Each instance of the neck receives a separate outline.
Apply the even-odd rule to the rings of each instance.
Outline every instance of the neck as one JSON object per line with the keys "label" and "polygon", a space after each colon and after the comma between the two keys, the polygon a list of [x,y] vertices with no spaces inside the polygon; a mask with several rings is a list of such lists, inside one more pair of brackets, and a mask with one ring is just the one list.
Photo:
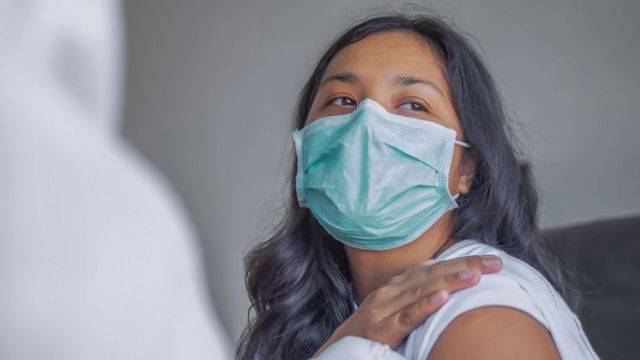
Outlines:
{"label": "neck", "polygon": [[406,271],[409,267],[416,266],[422,262],[433,258],[452,244],[449,234],[451,234],[449,223],[450,214],[448,213],[437,221],[432,227],[411,243],[394,249],[383,251],[377,251],[363,250],[345,246],[345,250],[347,255],[357,303],[359,304],[373,291],[388,282],[389,279]]}

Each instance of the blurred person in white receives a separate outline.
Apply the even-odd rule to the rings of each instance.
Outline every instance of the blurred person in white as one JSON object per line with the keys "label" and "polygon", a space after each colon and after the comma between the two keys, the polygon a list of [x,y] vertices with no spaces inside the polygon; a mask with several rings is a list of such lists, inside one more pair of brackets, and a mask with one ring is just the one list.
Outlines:
{"label": "blurred person in white", "polygon": [[218,359],[230,357],[227,340],[212,310],[191,225],[166,182],[119,137],[118,126],[121,79],[121,28],[119,3],[106,0],[88,1],[56,0],[46,1],[0,0],[0,210],[0,359]]}

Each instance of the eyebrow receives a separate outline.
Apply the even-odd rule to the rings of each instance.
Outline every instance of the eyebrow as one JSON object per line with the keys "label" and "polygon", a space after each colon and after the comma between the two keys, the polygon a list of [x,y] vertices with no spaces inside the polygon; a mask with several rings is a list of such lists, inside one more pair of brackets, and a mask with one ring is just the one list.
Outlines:
{"label": "eyebrow", "polygon": [[318,87],[319,88],[326,84],[327,83],[333,81],[339,81],[346,82],[352,84],[358,83],[360,82],[360,78],[356,75],[352,73],[348,72],[346,73],[341,73],[330,76],[323,80],[321,82]]}
{"label": "eyebrow", "polygon": [[425,85],[431,88],[437,92],[441,95],[444,96],[443,92],[436,84],[431,81],[416,77],[412,76],[398,76],[394,79],[393,83],[397,85],[408,86],[418,84]]}
{"label": "eyebrow", "polygon": [[[418,77],[412,76],[396,76],[393,81],[394,85],[406,86],[410,86],[418,84],[425,85],[431,88],[437,92],[441,95],[444,96],[443,92],[436,84],[431,81],[423,79]],[[322,80],[318,87],[319,88],[329,82],[334,81],[338,81],[345,82],[351,84],[356,84],[361,82],[360,78],[356,74],[349,72],[344,73],[340,73],[332,75]]]}

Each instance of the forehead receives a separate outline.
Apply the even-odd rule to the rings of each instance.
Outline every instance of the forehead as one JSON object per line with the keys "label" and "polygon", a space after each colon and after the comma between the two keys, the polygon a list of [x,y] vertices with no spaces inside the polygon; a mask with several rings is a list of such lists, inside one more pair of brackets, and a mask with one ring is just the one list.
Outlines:
{"label": "forehead", "polygon": [[396,30],[372,34],[340,50],[330,62],[325,73],[325,77],[342,72],[352,72],[361,76],[365,81],[388,80],[398,75],[409,76],[415,76],[427,79],[437,84],[441,89],[446,90],[447,86],[439,59],[430,46],[416,34],[406,31]]}

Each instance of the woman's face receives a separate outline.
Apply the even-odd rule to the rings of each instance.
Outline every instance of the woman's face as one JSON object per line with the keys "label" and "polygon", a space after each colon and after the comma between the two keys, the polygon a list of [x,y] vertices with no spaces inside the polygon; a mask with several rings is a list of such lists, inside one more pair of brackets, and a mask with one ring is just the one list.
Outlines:
{"label": "woman's face", "polygon": [[[358,103],[366,98],[371,98],[383,106],[390,112],[427,121],[432,121],[457,131],[457,140],[464,141],[464,133],[453,106],[448,87],[438,58],[427,44],[418,39],[417,35],[403,31],[389,31],[370,35],[340,50],[328,65],[305,123],[305,125],[323,117],[348,113],[354,110]],[[462,158],[462,148],[455,146],[449,178],[449,189],[452,194],[468,192],[475,167],[469,156]]]}

